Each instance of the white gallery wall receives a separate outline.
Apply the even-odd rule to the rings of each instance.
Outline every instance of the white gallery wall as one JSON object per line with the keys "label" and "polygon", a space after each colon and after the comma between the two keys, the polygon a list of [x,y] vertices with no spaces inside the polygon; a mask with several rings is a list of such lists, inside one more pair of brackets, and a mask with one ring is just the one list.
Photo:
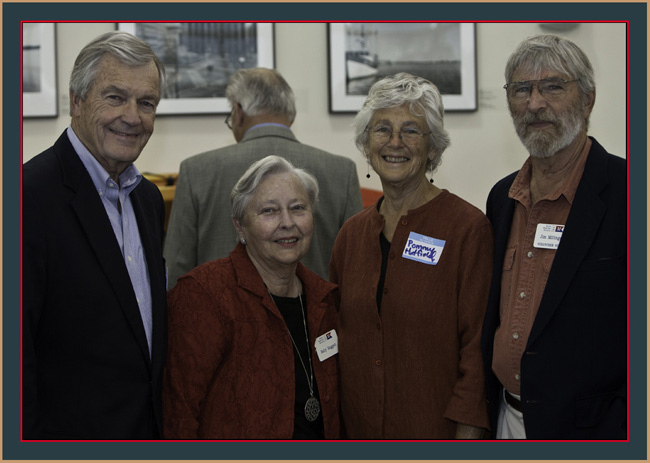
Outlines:
{"label": "white gallery wall", "polygon": [[[507,58],[518,42],[531,35],[550,32],[559,33],[576,42],[589,56],[595,69],[597,94],[589,131],[608,151],[626,158],[627,50],[625,23],[582,23],[569,30],[556,31],[538,23],[477,23],[476,28],[478,110],[473,112],[448,112],[445,117],[445,125],[451,135],[451,145],[444,154],[442,164],[434,174],[436,184],[462,197],[483,210],[488,191],[496,181],[520,167],[527,156],[514,131],[505,101],[503,72]],[[356,163],[361,186],[367,188],[382,189],[378,177],[371,172],[371,179],[366,178],[367,164],[354,145],[351,125],[353,114],[329,114],[327,23],[276,23],[275,28],[275,48],[276,66],[296,92],[298,113],[293,129],[300,141],[353,159]],[[197,153],[234,143],[233,137],[224,123],[225,115],[159,115],[156,121],[155,132],[136,164],[141,172],[176,173],[182,160]],[[68,79],[75,57],[83,46],[99,34],[115,29],[115,23],[58,23],[56,28],[59,117],[23,120],[23,162],[50,146],[69,124]]]}

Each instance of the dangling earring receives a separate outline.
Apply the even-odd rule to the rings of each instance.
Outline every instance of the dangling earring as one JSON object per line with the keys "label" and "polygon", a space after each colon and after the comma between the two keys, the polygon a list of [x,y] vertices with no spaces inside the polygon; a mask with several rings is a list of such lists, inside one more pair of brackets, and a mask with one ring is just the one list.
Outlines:
{"label": "dangling earring", "polygon": [[368,178],[368,180],[371,176],[369,172],[370,170],[370,165],[368,162],[368,174],[367,172],[366,178]]}
{"label": "dangling earring", "polygon": [[433,166],[430,168],[431,172],[430,171],[431,176],[429,180],[432,185],[434,183],[433,174]]}

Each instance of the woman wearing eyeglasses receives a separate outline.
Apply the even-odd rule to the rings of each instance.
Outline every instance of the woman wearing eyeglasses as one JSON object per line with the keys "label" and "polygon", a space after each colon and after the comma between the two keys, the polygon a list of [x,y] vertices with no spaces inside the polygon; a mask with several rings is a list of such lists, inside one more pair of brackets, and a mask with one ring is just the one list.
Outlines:
{"label": "woman wearing eyeglasses", "polygon": [[342,414],[347,437],[357,439],[433,439],[480,438],[488,424],[480,343],[480,332],[488,294],[492,265],[492,227],[483,213],[451,192],[437,187],[426,176],[439,165],[442,153],[449,144],[449,137],[443,125],[443,103],[437,87],[427,80],[403,73],[375,82],[355,121],[356,143],[382,182],[383,196],[377,203],[348,220],[337,237],[330,265],[330,280],[340,286],[339,351]]}

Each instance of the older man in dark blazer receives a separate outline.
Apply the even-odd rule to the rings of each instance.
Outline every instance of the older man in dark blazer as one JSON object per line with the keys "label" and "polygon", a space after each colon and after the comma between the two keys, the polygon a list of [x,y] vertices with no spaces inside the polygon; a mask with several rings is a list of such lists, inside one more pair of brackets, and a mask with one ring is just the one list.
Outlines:
{"label": "older man in dark blazer", "polygon": [[230,193],[236,182],[251,164],[269,155],[276,155],[286,158],[295,166],[307,170],[318,179],[320,200],[314,211],[314,234],[310,249],[302,263],[323,278],[327,279],[331,251],[339,229],[347,219],[362,209],[361,191],[355,165],[351,159],[300,143],[290,128],[296,116],[295,99],[292,89],[278,71],[262,68],[240,70],[233,75],[226,90],[226,95],[233,109],[226,121],[235,136],[236,144],[192,156],[181,163],[180,170],[165,241],[165,256],[169,269],[169,287],[175,286],[177,278],[204,262],[228,256],[237,243],[237,236],[230,215]]}
{"label": "older man in dark blazer", "polygon": [[119,31],[102,35],[86,46],[77,57],[70,81],[71,124],[52,147],[23,165],[23,174],[22,408],[22,439],[153,439],[162,437],[161,379],[167,346],[167,320],[165,274],[162,252],[164,205],[158,188],[142,177],[133,164],[150,137],[164,78],[164,66],[145,42]]}
{"label": "older man in dark blazer", "polygon": [[551,35],[544,35],[525,40],[510,57],[506,70],[506,87],[509,106],[517,132],[530,155],[522,169],[497,183],[488,197],[487,214],[494,227],[495,243],[494,271],[482,339],[493,432],[497,438],[560,439],[625,439],[627,435],[627,275],[626,160],[608,153],[595,139],[587,136],[588,119],[595,101],[595,87],[592,67],[584,53],[573,42]]}

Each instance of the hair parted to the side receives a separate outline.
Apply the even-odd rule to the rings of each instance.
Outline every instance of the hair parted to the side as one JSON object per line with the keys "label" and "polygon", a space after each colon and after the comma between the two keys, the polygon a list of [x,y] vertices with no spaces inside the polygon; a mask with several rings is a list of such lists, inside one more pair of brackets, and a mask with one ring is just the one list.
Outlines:
{"label": "hair parted to the side", "polygon": [[509,57],[505,70],[506,83],[512,82],[515,73],[541,76],[543,71],[553,71],[563,76],[569,80],[577,80],[580,91],[585,100],[590,93],[595,92],[595,81],[593,68],[587,55],[573,42],[563,37],[552,34],[543,34],[530,37],[522,41]]}
{"label": "hair parted to the side", "polygon": [[357,114],[354,120],[355,142],[358,149],[365,153],[368,137],[367,128],[375,112],[379,110],[398,107],[408,103],[410,111],[413,115],[426,117],[428,128],[432,132],[429,136],[431,149],[435,152],[435,158],[427,160],[427,169],[435,170],[440,164],[442,154],[450,144],[450,138],[444,126],[444,107],[441,94],[436,86],[426,79],[403,72],[383,78],[372,85],[362,108]]}
{"label": "hair parted to the side", "polygon": [[249,116],[271,115],[286,116],[292,123],[296,115],[295,97],[292,89],[280,73],[273,69],[261,68],[250,68],[237,70],[231,77],[226,90],[226,97],[232,106],[239,104],[245,114]]}
{"label": "hair parted to the side", "polygon": [[86,45],[77,56],[74,64],[69,83],[69,90],[74,94],[85,100],[96,78],[101,60],[108,54],[116,58],[125,65],[136,67],[146,65],[153,61],[159,73],[159,97],[161,97],[165,82],[165,69],[162,62],[148,44],[131,34],[121,31],[113,31],[101,35]]}
{"label": "hair parted to the side", "polygon": [[295,175],[306,191],[310,205],[313,211],[318,201],[319,188],[317,179],[310,173],[303,169],[294,167],[287,159],[274,155],[270,155],[252,164],[240,178],[231,192],[230,198],[231,202],[231,216],[242,223],[248,205],[257,188],[263,180],[272,175],[290,173]]}

